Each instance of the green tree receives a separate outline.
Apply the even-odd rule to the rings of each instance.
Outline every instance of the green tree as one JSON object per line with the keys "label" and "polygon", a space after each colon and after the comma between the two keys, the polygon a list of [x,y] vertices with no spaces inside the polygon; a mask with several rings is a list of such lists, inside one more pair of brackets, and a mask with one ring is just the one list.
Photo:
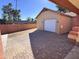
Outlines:
{"label": "green tree", "polygon": [[33,22],[35,20],[33,18],[29,17],[27,19],[28,22]]}
{"label": "green tree", "polygon": [[63,13],[69,12],[69,10],[63,7],[57,5],[56,7],[59,9],[56,11],[61,12],[65,12]]}
{"label": "green tree", "polygon": [[10,3],[7,5],[3,6],[2,10],[3,12],[3,20],[6,20],[6,23],[13,23],[15,21],[20,21],[21,20],[20,17],[20,10],[14,9],[12,8],[12,4]]}
{"label": "green tree", "polygon": [[14,21],[20,21],[20,10],[15,10],[13,9],[11,13],[12,13]]}
{"label": "green tree", "polygon": [[12,20],[12,13],[11,15],[12,7],[11,9],[12,5],[10,2],[8,5],[3,6],[2,10],[3,12],[3,19],[7,21],[5,22],[8,23],[10,22],[11,24]]}

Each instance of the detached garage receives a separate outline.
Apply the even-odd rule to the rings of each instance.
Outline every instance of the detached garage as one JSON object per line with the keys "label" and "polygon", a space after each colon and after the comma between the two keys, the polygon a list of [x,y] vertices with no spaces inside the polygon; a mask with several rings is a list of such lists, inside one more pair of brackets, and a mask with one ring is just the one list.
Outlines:
{"label": "detached garage", "polygon": [[37,22],[37,26],[38,30],[42,30],[46,31],[55,32],[60,34],[69,32],[71,30],[72,26],[72,17],[64,14],[62,13],[60,13],[56,11],[51,10],[47,8],[44,8],[37,16],[36,18]]}

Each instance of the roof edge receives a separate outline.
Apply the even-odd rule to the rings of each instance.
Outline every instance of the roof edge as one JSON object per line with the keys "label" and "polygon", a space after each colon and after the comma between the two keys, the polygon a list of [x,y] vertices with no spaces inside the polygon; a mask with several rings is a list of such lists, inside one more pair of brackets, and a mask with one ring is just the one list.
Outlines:
{"label": "roof edge", "polygon": [[41,11],[35,18],[36,20],[40,14],[44,11],[47,11],[48,10],[56,13],[62,15],[73,18],[73,16],[66,15],[66,14],[55,11],[48,8],[44,7]]}

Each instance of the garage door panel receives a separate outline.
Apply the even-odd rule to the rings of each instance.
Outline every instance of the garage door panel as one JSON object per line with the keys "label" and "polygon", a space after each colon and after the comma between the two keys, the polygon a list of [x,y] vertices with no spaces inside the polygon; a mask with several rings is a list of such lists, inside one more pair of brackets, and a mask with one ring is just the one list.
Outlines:
{"label": "garage door panel", "polygon": [[44,30],[46,31],[55,32],[56,30],[56,21],[58,20],[53,20],[55,19],[51,20],[45,20],[44,25]]}

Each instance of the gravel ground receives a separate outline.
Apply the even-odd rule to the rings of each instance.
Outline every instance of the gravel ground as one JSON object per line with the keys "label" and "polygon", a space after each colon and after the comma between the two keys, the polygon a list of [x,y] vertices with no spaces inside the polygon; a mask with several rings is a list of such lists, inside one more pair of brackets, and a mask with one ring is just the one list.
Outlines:
{"label": "gravel ground", "polygon": [[30,35],[30,39],[32,48],[34,55],[35,59],[64,59],[64,58],[70,51],[74,46],[74,44],[70,43],[67,37],[67,34],[60,35],[55,33],[42,31],[38,30],[39,31],[36,31],[32,33],[28,34]]}

